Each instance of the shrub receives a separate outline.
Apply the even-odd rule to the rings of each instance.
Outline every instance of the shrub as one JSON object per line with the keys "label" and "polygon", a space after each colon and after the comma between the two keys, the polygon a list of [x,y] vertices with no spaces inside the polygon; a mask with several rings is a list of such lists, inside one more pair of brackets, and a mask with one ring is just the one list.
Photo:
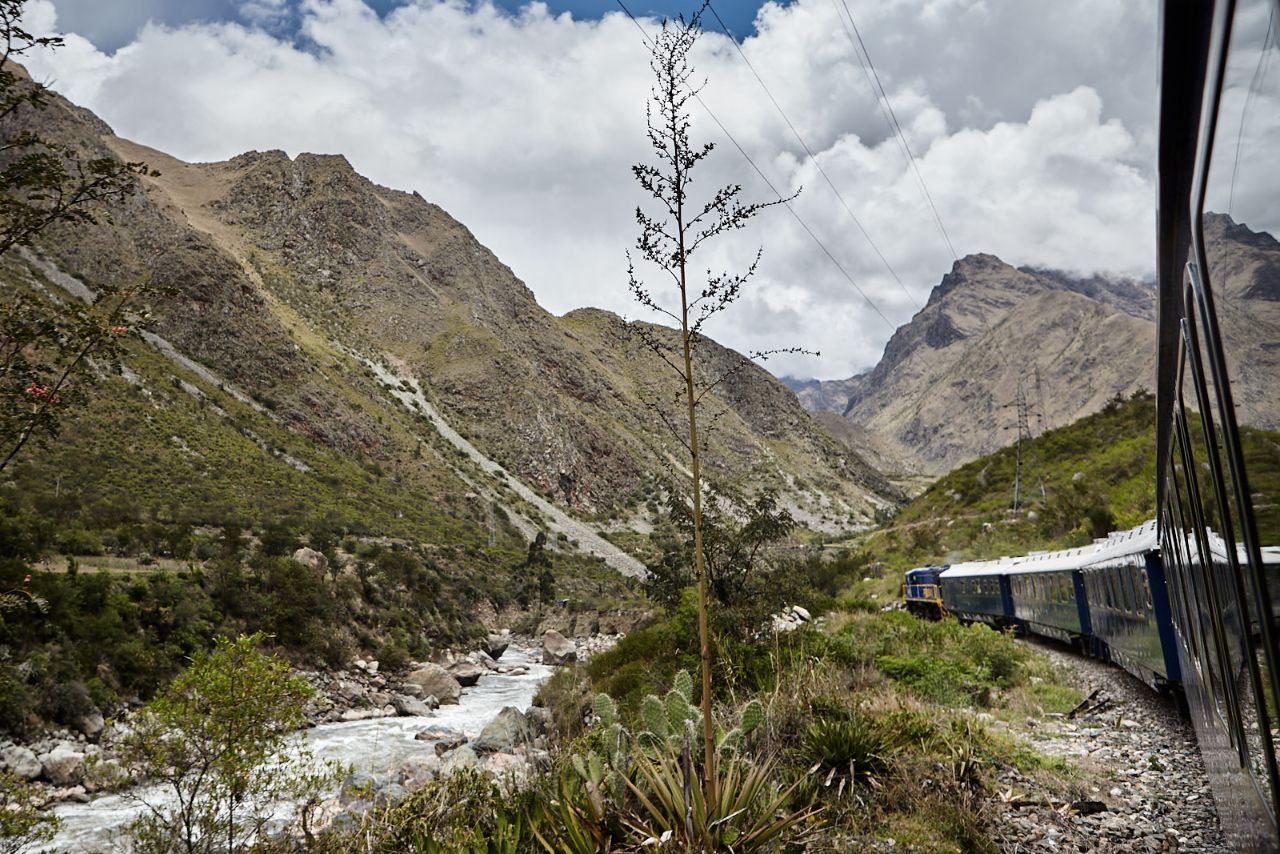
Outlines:
{"label": "shrub", "polygon": [[875,721],[859,713],[854,713],[842,718],[823,720],[810,727],[804,739],[803,750],[804,758],[827,774],[826,784],[829,785],[833,777],[840,777],[852,783],[864,783],[883,774],[889,769],[892,744]]}
{"label": "shrub", "polygon": [[124,738],[121,751],[126,771],[156,781],[165,795],[153,803],[145,800],[155,789],[142,789],[135,793],[149,808],[130,826],[140,851],[193,853],[237,850],[261,834],[280,800],[298,803],[298,815],[304,825],[323,791],[344,772],[334,764],[317,764],[305,750],[285,753],[285,737],[304,723],[302,709],[313,692],[304,680],[291,675],[288,663],[257,651],[262,635],[231,640],[219,638],[213,651],[197,655],[190,668],[160,692],[133,721],[133,731]]}

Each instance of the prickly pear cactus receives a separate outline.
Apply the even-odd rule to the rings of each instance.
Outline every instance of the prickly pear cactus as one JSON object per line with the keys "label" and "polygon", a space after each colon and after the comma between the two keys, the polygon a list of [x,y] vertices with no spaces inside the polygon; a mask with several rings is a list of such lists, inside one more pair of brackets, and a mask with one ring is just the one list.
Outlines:
{"label": "prickly pear cactus", "polygon": [[687,670],[679,670],[675,676],[672,690],[682,696],[688,704],[692,702],[692,678]]}
{"label": "prickly pear cactus", "polygon": [[608,728],[617,722],[616,707],[613,700],[608,694],[603,693],[599,693],[594,696],[592,707],[595,716],[598,720],[601,727]]}
{"label": "prickly pear cactus", "polygon": [[645,727],[645,731],[660,739],[666,740],[672,732],[672,718],[668,718],[668,712],[661,701],[656,696],[648,695],[641,702],[641,718]]}
{"label": "prickly pear cactus", "polygon": [[764,716],[763,706],[758,699],[752,699],[743,708],[740,714],[740,719],[738,727],[741,731],[743,736],[748,735],[758,727],[763,720]]}

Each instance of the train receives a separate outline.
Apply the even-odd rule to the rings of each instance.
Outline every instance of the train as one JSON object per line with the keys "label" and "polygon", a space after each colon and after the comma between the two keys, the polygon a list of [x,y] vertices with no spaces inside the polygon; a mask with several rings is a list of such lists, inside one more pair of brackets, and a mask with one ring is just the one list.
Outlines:
{"label": "train", "polygon": [[[925,615],[943,614],[1055,638],[1116,663],[1155,689],[1180,695],[1192,720],[1225,838],[1233,850],[1280,852],[1280,778],[1276,746],[1280,733],[1280,429],[1273,413],[1280,378],[1273,355],[1280,352],[1280,171],[1280,0],[1162,0],[1159,9],[1158,106],[1156,176],[1156,391],[1154,520],[1075,549],[917,568],[908,573],[904,590],[909,609]],[[1224,232],[1249,250],[1223,250]]]}

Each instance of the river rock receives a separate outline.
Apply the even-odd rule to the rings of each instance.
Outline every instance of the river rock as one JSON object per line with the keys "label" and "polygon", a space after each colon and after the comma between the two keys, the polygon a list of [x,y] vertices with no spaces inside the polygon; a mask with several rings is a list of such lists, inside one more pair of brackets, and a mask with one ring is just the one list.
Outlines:
{"label": "river rock", "polygon": [[292,557],[293,560],[318,572],[324,572],[328,567],[329,563],[327,557],[319,551],[306,547],[303,547],[296,550]]}
{"label": "river rock", "polygon": [[70,787],[78,785],[82,782],[85,772],[85,758],[83,754],[72,749],[68,746],[60,744],[43,759],[43,772],[46,778],[55,785],[61,787]]}
{"label": "river rock", "polygon": [[443,668],[438,665],[428,663],[408,675],[405,681],[410,684],[418,685],[426,694],[433,695],[440,704],[456,704],[461,694],[461,685],[457,679]]}
{"label": "river rock", "polygon": [[490,634],[486,639],[483,650],[495,662],[501,657],[508,647],[510,642],[510,636],[505,634]]}
{"label": "river rock", "polygon": [[530,743],[534,737],[533,729],[523,713],[513,707],[507,706],[502,709],[494,719],[487,724],[472,744],[474,751],[479,754],[513,751],[517,746]]}
{"label": "river rock", "polygon": [[93,708],[89,713],[80,717],[75,724],[78,731],[91,741],[97,741],[105,728],[105,719],[99,710]]}
{"label": "river rock", "polygon": [[542,663],[552,665],[563,665],[577,661],[577,650],[575,644],[566,638],[558,631],[550,629],[543,635],[543,644]]}
{"label": "river rock", "polygon": [[487,671],[496,671],[498,668],[496,661],[483,650],[477,650],[467,655],[467,661]]}
{"label": "river rock", "polygon": [[478,757],[469,745],[463,745],[447,753],[441,764],[441,771],[445,774],[450,774],[462,768],[476,768],[479,763]]}
{"label": "river rock", "polygon": [[407,792],[412,793],[418,791],[434,779],[440,772],[442,763],[440,758],[434,753],[423,753],[407,758],[401,767],[402,777],[402,785]]}
{"label": "river rock", "polygon": [[393,695],[389,701],[398,716],[429,716],[432,708],[423,700],[404,695]]}
{"label": "river rock", "polygon": [[450,667],[448,672],[455,678],[462,687],[470,687],[476,685],[480,678],[484,672],[480,667],[468,661],[464,661],[455,664]]}
{"label": "river rock", "polygon": [[484,768],[491,775],[519,786],[528,778],[530,767],[529,761],[526,757],[508,753],[493,753],[484,760]]}
{"label": "river rock", "polygon": [[18,745],[13,745],[0,751],[0,758],[8,770],[15,775],[26,780],[33,780],[39,777],[42,772],[42,765],[36,754],[28,748]]}
{"label": "river rock", "polygon": [[542,735],[546,735],[549,731],[552,720],[552,714],[548,708],[537,706],[533,706],[526,710],[524,714],[526,719],[529,723],[535,736]]}

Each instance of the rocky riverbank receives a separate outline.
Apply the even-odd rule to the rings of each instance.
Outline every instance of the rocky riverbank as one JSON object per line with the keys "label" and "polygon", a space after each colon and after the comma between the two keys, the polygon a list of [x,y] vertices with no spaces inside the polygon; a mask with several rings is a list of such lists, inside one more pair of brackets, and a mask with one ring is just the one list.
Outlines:
{"label": "rocky riverbank", "polygon": [[1032,776],[1011,768],[999,774],[1000,794],[990,805],[992,837],[1003,852],[1147,852],[1151,851],[1216,852],[1227,851],[1219,828],[1216,811],[1190,722],[1182,717],[1173,701],[1158,695],[1119,668],[1050,645],[1035,644],[1091,702],[1073,718],[1060,714],[1013,724],[988,720],[990,728],[1003,728],[1026,741],[1040,754],[1065,759],[1078,782],[1070,800],[1051,794]]}
{"label": "rocky riverbank", "polygon": [[[305,714],[310,727],[391,718],[434,718],[442,706],[456,705],[483,681],[528,676],[535,661],[555,666],[583,660],[615,643],[621,635],[596,635],[570,639],[551,629],[540,639],[502,633],[491,634],[476,650],[439,652],[432,661],[414,662],[404,671],[385,673],[376,659],[359,659],[340,671],[300,671],[317,691]],[[39,802],[48,807],[63,802],[88,803],[95,794],[139,782],[122,778],[114,747],[128,726],[128,713],[113,721],[89,720],[78,730],[59,728],[30,741],[0,740],[0,766],[33,785]],[[522,737],[508,749],[482,749],[472,757],[465,751],[450,759],[447,755],[467,740],[454,729],[433,730],[424,720],[422,740],[430,741],[436,752],[397,773],[378,779],[378,784],[410,786],[451,767],[483,766],[497,773],[513,770],[515,762],[493,756],[517,756],[538,761],[535,751],[544,747]],[[536,709],[529,722],[535,739],[544,735],[545,725]],[[509,647],[522,651],[518,656],[503,657]]]}

